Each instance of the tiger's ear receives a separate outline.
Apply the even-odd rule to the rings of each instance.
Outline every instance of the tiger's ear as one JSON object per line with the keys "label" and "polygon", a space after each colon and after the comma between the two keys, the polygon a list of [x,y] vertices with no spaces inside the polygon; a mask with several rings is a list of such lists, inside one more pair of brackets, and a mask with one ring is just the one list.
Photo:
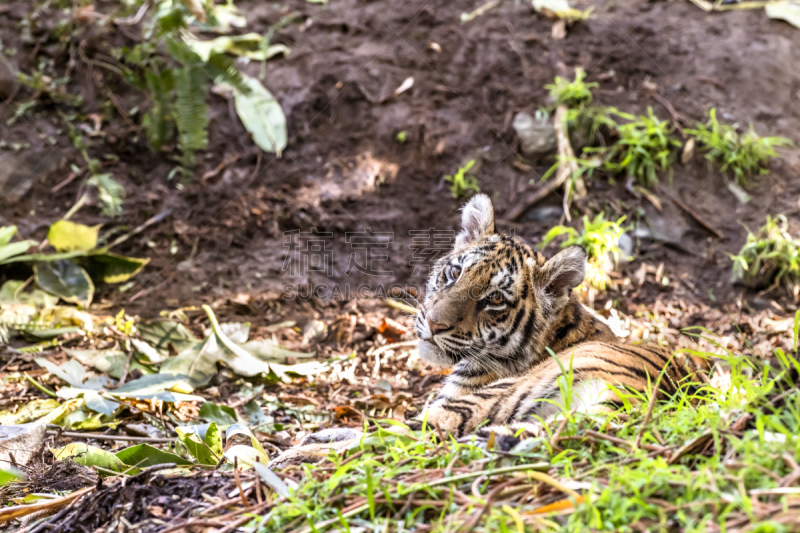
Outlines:
{"label": "tiger's ear", "polygon": [[494,215],[492,203],[488,196],[484,194],[477,194],[465,205],[462,211],[461,231],[456,238],[455,246],[455,250],[462,250],[495,233]]}
{"label": "tiger's ear", "polygon": [[568,296],[572,290],[583,282],[586,272],[587,253],[582,246],[574,245],[559,252],[544,264],[542,268],[542,280],[545,290],[556,298]]}

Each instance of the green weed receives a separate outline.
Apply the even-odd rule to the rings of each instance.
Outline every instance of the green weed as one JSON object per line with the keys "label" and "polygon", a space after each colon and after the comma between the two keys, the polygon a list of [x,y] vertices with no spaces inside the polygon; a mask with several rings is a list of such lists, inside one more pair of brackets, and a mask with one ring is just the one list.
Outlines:
{"label": "green weed", "polygon": [[601,212],[595,216],[594,220],[590,220],[588,216],[582,217],[583,229],[580,233],[576,228],[560,225],[550,229],[539,245],[541,249],[559,236],[568,235],[566,239],[559,245],[563,248],[574,245],[580,245],[586,250],[590,260],[596,260],[609,254],[616,264],[620,259],[621,251],[619,247],[619,239],[629,228],[621,226],[627,217],[624,216],[615,221],[605,219],[605,214]]}
{"label": "green weed", "polygon": [[631,228],[622,226],[626,218],[624,216],[615,221],[605,219],[605,214],[601,212],[591,221],[587,215],[582,218],[583,228],[580,232],[575,228],[561,225],[551,228],[543,238],[538,247],[542,248],[560,236],[566,235],[568,237],[559,245],[563,248],[573,245],[580,245],[586,250],[589,258],[589,267],[586,277],[587,284],[600,290],[604,290],[610,281],[607,272],[617,265],[621,257],[622,252],[619,247],[619,241],[622,235]]}
{"label": "green weed", "polygon": [[653,113],[652,108],[648,108],[648,115],[638,117],[615,110],[613,113],[629,122],[617,125],[619,139],[609,147],[586,149],[586,152],[600,154],[604,160],[604,168],[615,173],[623,173],[643,186],[651,187],[658,183],[657,171],[669,171],[671,180],[674,157],[674,149],[681,147],[681,142],[670,138],[672,127],[668,121],[659,119]]}
{"label": "green weed", "polygon": [[476,177],[468,173],[471,168],[476,164],[474,159],[467,162],[464,166],[460,167],[454,175],[445,175],[444,180],[451,183],[450,190],[453,198],[458,198],[466,195],[471,192],[478,193],[481,191]]}
{"label": "green weed", "polygon": [[555,106],[565,104],[570,107],[577,107],[581,105],[591,103],[592,99],[591,89],[596,88],[599,84],[592,82],[586,83],[584,80],[587,74],[580,68],[575,68],[575,79],[571,82],[564,78],[560,77],[556,77],[553,84],[544,85],[549,92],[551,99],[555,102]]}
{"label": "green weed", "polygon": [[776,285],[783,283],[796,298],[800,287],[800,240],[794,239],[788,234],[788,222],[785,216],[781,214],[774,217],[767,216],[766,224],[755,234],[748,229],[747,241],[737,255],[732,255],[734,280],[743,280],[746,284],[756,287],[761,287],[772,284]]}
{"label": "green weed", "polygon": [[771,137],[761,137],[754,131],[751,123],[748,132],[739,134],[735,125],[719,124],[716,115],[716,109],[712,108],[709,112],[709,120],[705,123],[698,122],[694,130],[685,130],[686,133],[696,136],[699,146],[707,152],[705,156],[709,161],[719,164],[722,172],[733,171],[735,182],[741,185],[747,185],[747,178],[755,173],[762,174],[767,173],[766,166],[770,159],[777,156],[774,147],[791,145],[792,141],[784,137],[775,136]]}

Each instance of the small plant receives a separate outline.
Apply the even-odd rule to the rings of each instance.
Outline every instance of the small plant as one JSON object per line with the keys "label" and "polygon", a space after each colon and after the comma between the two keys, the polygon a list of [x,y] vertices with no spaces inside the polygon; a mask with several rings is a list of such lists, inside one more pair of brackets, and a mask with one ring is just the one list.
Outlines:
{"label": "small plant", "polygon": [[396,135],[396,140],[398,143],[403,144],[407,141],[407,132],[403,130],[403,131],[398,132]]}
{"label": "small plant", "polygon": [[587,215],[582,218],[583,228],[582,233],[572,227],[560,225],[550,229],[539,244],[541,249],[558,237],[566,234],[567,238],[559,245],[563,248],[573,245],[581,245],[588,253],[590,269],[587,273],[586,280],[590,286],[603,291],[610,281],[608,274],[620,261],[622,252],[619,246],[620,237],[630,228],[621,226],[626,219],[625,215],[615,221],[605,219],[605,214],[601,212],[595,216],[594,220],[590,220]]}
{"label": "small plant", "polygon": [[453,198],[458,198],[466,195],[471,191],[478,194],[480,191],[477,178],[467,172],[474,166],[476,160],[472,159],[463,166],[459,168],[455,175],[445,175],[443,179],[451,183],[450,190]]}
{"label": "small plant", "polygon": [[604,155],[606,169],[618,173],[623,173],[645,187],[651,187],[658,182],[657,171],[669,170],[671,180],[674,157],[673,149],[681,147],[681,142],[670,138],[672,127],[668,121],[658,119],[653,113],[652,108],[648,108],[648,115],[639,117],[614,110],[615,114],[629,122],[617,125],[619,140],[609,147],[588,149],[584,152],[594,152]]}
{"label": "small plant", "polygon": [[564,78],[556,77],[553,84],[544,85],[549,90],[550,96],[554,101],[556,106],[565,104],[569,107],[577,107],[581,105],[591,103],[592,99],[591,89],[595,88],[599,85],[593,82],[587,83],[583,82],[587,74],[580,68],[575,68],[575,80],[571,82]]}
{"label": "small plant", "polygon": [[747,241],[737,255],[730,255],[733,262],[733,281],[742,280],[746,285],[757,288],[769,285],[776,286],[782,282],[797,300],[800,295],[800,240],[794,239],[788,234],[788,222],[785,216],[781,214],[774,217],[767,216],[766,224],[754,235],[748,228]]}
{"label": "small plant", "polygon": [[723,173],[730,169],[734,174],[734,178],[737,184],[747,185],[747,178],[755,173],[762,174],[767,173],[766,166],[770,159],[777,156],[774,150],[774,146],[787,146],[792,144],[791,140],[784,137],[775,136],[771,137],[760,137],[753,129],[752,123],[747,133],[739,134],[736,130],[736,125],[720,124],[716,117],[716,111],[713,107],[709,112],[709,119],[707,123],[697,123],[697,129],[684,131],[687,133],[696,136],[698,144],[707,152],[705,156],[709,161],[720,164]]}

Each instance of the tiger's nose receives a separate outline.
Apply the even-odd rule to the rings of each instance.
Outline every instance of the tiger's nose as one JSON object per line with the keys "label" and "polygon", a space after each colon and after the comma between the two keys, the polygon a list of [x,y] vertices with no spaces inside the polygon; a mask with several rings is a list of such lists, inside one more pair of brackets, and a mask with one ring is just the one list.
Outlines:
{"label": "tiger's nose", "polygon": [[427,321],[430,330],[432,334],[434,334],[451,329],[451,326],[440,324],[429,319]]}

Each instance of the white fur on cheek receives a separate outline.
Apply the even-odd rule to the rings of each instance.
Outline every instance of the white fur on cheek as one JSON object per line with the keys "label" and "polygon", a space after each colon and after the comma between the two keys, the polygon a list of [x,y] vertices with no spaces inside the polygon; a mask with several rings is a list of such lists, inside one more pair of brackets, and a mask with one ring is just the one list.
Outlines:
{"label": "white fur on cheek", "polygon": [[420,340],[418,344],[418,348],[421,358],[435,365],[443,367],[448,367],[453,365],[453,362],[451,358],[447,356],[443,350],[429,341]]}

